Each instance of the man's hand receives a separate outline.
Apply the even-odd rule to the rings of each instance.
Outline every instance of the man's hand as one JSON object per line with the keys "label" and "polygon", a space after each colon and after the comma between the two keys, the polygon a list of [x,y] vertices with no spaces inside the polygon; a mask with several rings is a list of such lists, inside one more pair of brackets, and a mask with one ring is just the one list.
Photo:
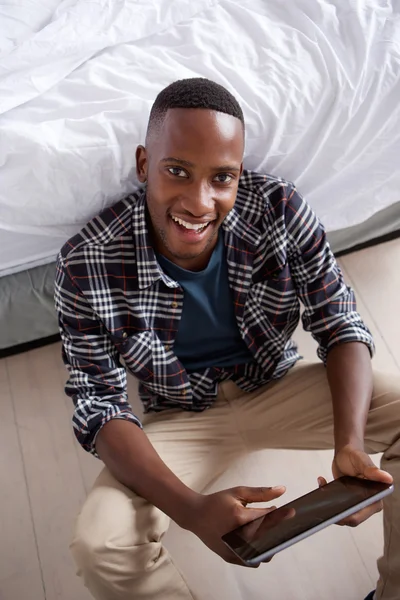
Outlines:
{"label": "man's hand", "polygon": [[[348,475],[364,479],[386,483],[392,483],[394,478],[388,473],[378,468],[373,462],[368,454],[350,445],[347,445],[337,452],[333,460],[332,467],[333,476],[336,479],[344,475]],[[378,501],[338,523],[340,525],[346,525],[351,527],[355,527],[366,520],[374,514],[381,511],[383,506],[382,501]],[[318,481],[320,488],[327,483],[323,477],[319,477]]]}
{"label": "man's hand", "polygon": [[240,565],[244,565],[228,548],[221,539],[223,535],[272,511],[276,507],[264,508],[247,508],[247,504],[259,502],[267,502],[279,497],[286,491],[284,485],[273,488],[261,487],[257,488],[243,487],[237,487],[212,494],[199,496],[189,518],[185,524],[185,528],[191,531],[201,539],[210,549],[223,558],[226,562]]}

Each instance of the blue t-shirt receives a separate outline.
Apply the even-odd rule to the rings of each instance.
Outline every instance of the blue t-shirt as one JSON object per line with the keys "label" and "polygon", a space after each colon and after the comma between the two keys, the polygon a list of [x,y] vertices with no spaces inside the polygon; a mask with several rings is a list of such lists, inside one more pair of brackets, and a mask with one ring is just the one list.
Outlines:
{"label": "blue t-shirt", "polygon": [[188,372],[198,371],[208,367],[228,367],[251,362],[253,358],[240,334],[235,315],[232,295],[229,283],[224,241],[221,234],[206,269],[196,272],[184,269],[176,265],[161,255],[157,255],[160,266],[169,277],[178,282],[184,291],[183,310],[174,346],[174,352]]}

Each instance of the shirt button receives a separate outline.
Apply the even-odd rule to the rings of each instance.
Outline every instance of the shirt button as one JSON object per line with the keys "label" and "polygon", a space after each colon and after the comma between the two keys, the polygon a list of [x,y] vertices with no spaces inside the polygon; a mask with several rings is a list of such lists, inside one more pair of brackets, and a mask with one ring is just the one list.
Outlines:
{"label": "shirt button", "polygon": [[178,303],[174,301],[174,302],[171,303],[171,307],[173,308],[177,308],[178,307]]}
{"label": "shirt button", "polygon": [[171,346],[168,344],[165,345],[165,350],[168,351],[170,350]]}
{"label": "shirt button", "polygon": [[182,396],[185,396],[187,392],[185,391],[187,390],[182,390],[181,393]]}
{"label": "shirt button", "polygon": [[125,340],[128,336],[127,332],[124,331],[122,335],[122,336]]}

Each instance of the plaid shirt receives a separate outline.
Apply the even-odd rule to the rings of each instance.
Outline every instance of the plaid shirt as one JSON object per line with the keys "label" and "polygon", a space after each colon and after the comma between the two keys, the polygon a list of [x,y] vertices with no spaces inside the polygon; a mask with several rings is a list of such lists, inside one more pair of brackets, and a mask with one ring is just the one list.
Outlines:
{"label": "plaid shirt", "polygon": [[372,336],[357,312],[353,291],[347,287],[326,239],[324,229],[309,206],[290,182],[274,177],[245,170],[241,178],[235,205],[222,224],[227,257],[229,279],[239,330],[253,357],[253,362],[228,369],[214,367],[188,374],[174,352],[174,342],[183,308],[183,292],[178,283],[169,278],[160,268],[150,241],[146,220],[145,190],[141,190],[105,210],[86,225],[83,230],[64,245],[58,257],[55,295],[63,346],[63,357],[70,375],[65,392],[74,399],[75,409],[73,423],[76,436],[84,448],[95,454],[95,438],[101,427],[112,418],[128,419],[140,426],[128,402],[125,366],[139,381],[139,389],[145,412],[175,407],[199,412],[211,406],[217,394],[218,383],[229,378],[245,391],[250,391],[285,374],[300,357],[291,337],[300,319],[300,298],[305,308],[302,317],[304,327],[319,342],[318,355],[325,362],[330,349],[340,343],[358,341],[368,345],[372,354],[374,350]]}

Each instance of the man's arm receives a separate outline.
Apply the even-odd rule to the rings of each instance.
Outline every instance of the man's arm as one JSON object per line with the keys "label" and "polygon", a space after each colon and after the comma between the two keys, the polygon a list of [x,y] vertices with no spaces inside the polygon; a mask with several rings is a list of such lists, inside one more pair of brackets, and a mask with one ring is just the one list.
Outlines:
{"label": "man's arm", "polygon": [[[365,428],[372,396],[373,384],[370,355],[368,349],[364,344],[356,343],[337,345],[328,355],[327,364],[327,374],[332,397],[334,421],[335,454],[332,466],[334,478],[346,474],[391,484],[393,479],[390,474],[378,468],[364,450],[364,442]],[[340,524],[354,527],[382,509],[382,502],[378,502],[344,520]],[[322,477],[321,484],[326,484]]]}
{"label": "man's arm", "polygon": [[196,493],[185,485],[162,461],[143,430],[126,421],[115,420],[108,422],[97,435],[96,450],[109,469],[119,481],[165,513],[179,525],[195,534],[212,550],[228,562],[242,564],[221,540],[222,535],[234,529],[270,512],[273,508],[261,509],[245,507],[249,503],[270,501],[282,495],[286,489],[281,486],[274,488],[259,488],[239,487],[207,495]]}
{"label": "man's arm", "polygon": [[370,353],[368,349],[363,343],[356,343],[340,344],[332,349],[327,358],[327,375],[332,396],[334,419],[334,428],[335,448],[337,452],[344,447],[350,445],[355,449],[364,450],[364,441],[365,427],[371,400],[373,382]]}
{"label": "man's arm", "polygon": [[126,372],[120,361],[118,353],[108,336],[103,326],[70,273],[68,267],[60,256],[56,267],[55,302],[62,344],[62,356],[69,373],[65,389],[67,395],[71,397],[75,406],[73,417],[73,428],[78,441],[86,451],[96,454],[95,441],[97,433],[111,419],[127,419],[140,428],[140,420],[134,415],[128,402]]}
{"label": "man's arm", "polygon": [[186,528],[194,511],[199,499],[199,495],[186,486],[179,478],[174,475],[161,459],[150,442],[143,430],[128,422],[121,420],[112,420],[101,429],[96,440],[96,449],[99,456],[117,479],[127,487],[156,506],[182,527]]}
{"label": "man's arm", "polygon": [[[390,483],[392,479],[389,474],[377,468],[364,450],[364,434],[372,393],[372,379],[371,358],[374,348],[372,337],[356,310],[356,303],[353,291],[345,285],[341,271],[330,249],[322,226],[311,209],[293,188],[287,199],[286,214],[292,275],[299,295],[305,307],[302,319],[304,328],[310,331],[319,344],[318,355],[326,363],[328,380],[332,396],[334,423],[335,457],[333,463],[333,473],[335,477],[345,474],[373,479]],[[347,524],[356,525],[381,507],[376,505],[346,520]]]}
{"label": "man's arm", "polygon": [[247,508],[247,504],[272,500],[282,495],[286,489],[256,488],[240,487],[208,495],[196,493],[176,477],[159,456],[142,429],[128,402],[125,370],[120,363],[118,355],[101,323],[96,316],[60,258],[58,263],[55,296],[63,347],[63,358],[71,374],[65,390],[74,399],[75,409],[73,420],[76,437],[85,449],[100,457],[117,480],[164,512],[181,526],[193,532],[211,549],[228,562],[239,563],[236,557],[221,540],[222,535],[267,513],[272,509]]}

